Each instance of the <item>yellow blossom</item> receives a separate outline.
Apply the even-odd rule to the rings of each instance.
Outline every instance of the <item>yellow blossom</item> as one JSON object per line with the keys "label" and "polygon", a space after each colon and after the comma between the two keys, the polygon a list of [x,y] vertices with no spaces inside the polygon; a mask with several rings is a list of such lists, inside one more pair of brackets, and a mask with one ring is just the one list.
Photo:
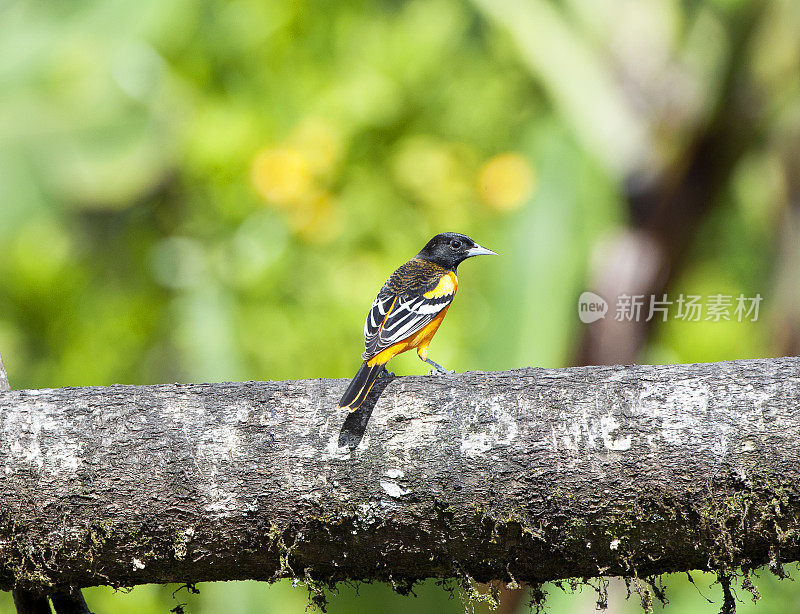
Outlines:
{"label": "yellow blossom", "polygon": [[277,147],[265,149],[258,153],[253,162],[251,173],[253,184],[260,195],[269,202],[281,206],[291,205],[296,203],[309,195],[313,188],[314,183],[308,158],[296,149],[291,147]]}
{"label": "yellow blossom", "polygon": [[486,205],[497,210],[508,211],[513,210],[521,206],[530,198],[535,186],[535,174],[534,170],[527,160],[520,154],[512,152],[507,152],[496,155],[484,163],[478,174],[477,187],[479,196]]}

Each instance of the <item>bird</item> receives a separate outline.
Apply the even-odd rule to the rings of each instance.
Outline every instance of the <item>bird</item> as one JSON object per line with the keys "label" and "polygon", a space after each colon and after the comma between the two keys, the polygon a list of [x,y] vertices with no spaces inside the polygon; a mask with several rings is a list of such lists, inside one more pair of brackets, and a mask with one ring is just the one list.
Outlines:
{"label": "bird", "polygon": [[398,354],[415,348],[420,359],[434,367],[430,373],[448,374],[452,372],[428,358],[428,347],[453,301],[458,285],[456,270],[459,264],[467,258],[480,255],[498,255],[492,251],[479,245],[467,235],[453,232],[439,233],[429,240],[419,253],[392,273],[379,291],[367,315],[364,327],[364,339],[365,349],[362,355],[363,362],[339,401],[339,409],[348,408],[352,413],[362,405],[378,377],[384,372],[386,363]]}

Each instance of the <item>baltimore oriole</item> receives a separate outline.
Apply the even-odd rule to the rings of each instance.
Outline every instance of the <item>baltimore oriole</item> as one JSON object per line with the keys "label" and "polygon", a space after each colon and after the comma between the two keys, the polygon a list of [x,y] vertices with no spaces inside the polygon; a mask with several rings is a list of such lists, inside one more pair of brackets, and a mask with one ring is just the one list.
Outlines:
{"label": "baltimore oriole", "polygon": [[455,295],[457,285],[456,268],[464,260],[473,256],[497,253],[482,247],[465,235],[456,233],[442,233],[433,237],[417,255],[394,271],[380,290],[369,311],[364,326],[365,350],[362,356],[364,361],[349,385],[339,403],[339,407],[355,411],[361,406],[387,362],[397,354],[415,348],[420,359],[431,365],[440,373],[448,373],[444,368],[427,357],[429,345],[441,323]]}

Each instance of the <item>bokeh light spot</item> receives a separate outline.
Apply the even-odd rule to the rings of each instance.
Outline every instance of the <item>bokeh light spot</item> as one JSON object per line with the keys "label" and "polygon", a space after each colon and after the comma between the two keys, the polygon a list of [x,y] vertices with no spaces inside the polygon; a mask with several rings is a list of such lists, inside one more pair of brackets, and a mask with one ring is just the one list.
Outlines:
{"label": "bokeh light spot", "polygon": [[255,157],[252,168],[252,181],[259,194],[268,201],[276,205],[283,206],[294,204],[312,192],[313,180],[310,161],[298,149],[290,147],[265,148]]}
{"label": "bokeh light spot", "polygon": [[491,208],[503,211],[507,211],[516,209],[523,205],[530,197],[534,191],[536,179],[535,171],[528,161],[521,155],[513,152],[505,152],[497,155],[485,162],[479,171],[477,183],[479,196],[482,202]]}

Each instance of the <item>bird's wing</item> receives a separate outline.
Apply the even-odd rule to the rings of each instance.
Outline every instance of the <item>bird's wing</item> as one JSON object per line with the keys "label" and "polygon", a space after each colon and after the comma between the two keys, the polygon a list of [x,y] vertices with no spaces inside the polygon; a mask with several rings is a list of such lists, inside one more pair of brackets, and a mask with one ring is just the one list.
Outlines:
{"label": "bird's wing", "polygon": [[[438,287],[436,281],[415,291],[398,294],[392,292],[385,286],[377,296],[367,316],[364,329],[365,341],[365,351],[362,358],[368,360],[387,348],[418,332],[435,318],[437,314],[451,303],[455,294],[455,285],[446,283],[444,290],[434,291]],[[433,289],[427,289],[432,285]]]}

